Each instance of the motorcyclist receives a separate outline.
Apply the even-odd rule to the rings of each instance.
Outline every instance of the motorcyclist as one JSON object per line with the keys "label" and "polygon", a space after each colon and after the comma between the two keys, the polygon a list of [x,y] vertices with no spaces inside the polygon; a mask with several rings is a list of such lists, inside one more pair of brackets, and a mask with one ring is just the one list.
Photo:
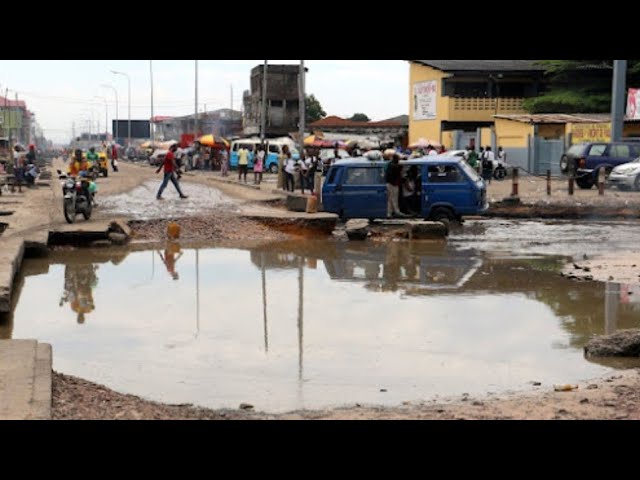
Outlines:
{"label": "motorcyclist", "polygon": [[86,162],[83,162],[83,153],[81,149],[75,149],[70,161],[68,168],[68,172],[69,176],[73,177],[77,177],[84,163],[86,168]]}
{"label": "motorcyclist", "polygon": [[87,158],[84,157],[81,149],[76,149],[70,163],[68,171],[69,176],[76,178],[80,177],[82,183],[85,196],[90,201],[94,201],[94,192],[91,192],[91,184],[89,162],[88,164]]}
{"label": "motorcyclist", "polygon": [[95,147],[91,146],[88,151],[86,157],[86,158],[88,162],[88,169],[91,170],[95,169],[99,172],[100,167],[99,166],[99,156],[95,151]]}

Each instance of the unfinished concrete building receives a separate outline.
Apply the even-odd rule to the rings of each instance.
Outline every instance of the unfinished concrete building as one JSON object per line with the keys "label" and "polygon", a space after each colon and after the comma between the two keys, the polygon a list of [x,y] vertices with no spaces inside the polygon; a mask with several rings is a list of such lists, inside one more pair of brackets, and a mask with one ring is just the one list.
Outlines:
{"label": "unfinished concrete building", "polygon": [[[298,130],[299,110],[299,91],[298,80],[300,68],[298,65],[267,65],[267,117],[265,137],[285,136]],[[251,76],[250,80],[251,90],[245,91],[243,100],[244,104],[243,126],[245,135],[259,135],[261,122],[263,77],[264,65],[258,65],[251,70]]]}

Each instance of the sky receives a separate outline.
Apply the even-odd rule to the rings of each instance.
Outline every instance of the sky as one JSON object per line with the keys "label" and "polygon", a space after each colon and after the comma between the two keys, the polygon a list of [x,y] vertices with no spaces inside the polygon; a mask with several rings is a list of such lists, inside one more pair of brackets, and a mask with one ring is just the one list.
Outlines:
{"label": "sky", "polygon": [[[131,85],[131,120],[148,119],[151,115],[151,77],[149,60],[0,60],[0,95],[4,96],[7,87],[9,98],[25,100],[47,138],[57,142],[67,142],[71,139],[73,122],[76,135],[88,129],[91,123],[94,134],[98,128],[104,133],[105,114],[108,110],[108,124],[115,117],[116,103],[114,89],[102,86],[107,84],[116,88],[118,100],[118,116],[125,121],[128,117],[128,83],[126,75],[111,74],[111,70],[125,73],[129,76]],[[306,79],[306,93],[315,95],[328,115],[348,117],[355,113],[364,113],[374,121],[408,113],[408,62],[401,60],[304,60],[308,71]],[[230,107],[233,98],[233,109],[240,109],[243,92],[249,89],[250,70],[265,60],[198,60],[198,103],[199,111]],[[154,115],[180,116],[195,113],[195,60],[152,60]],[[269,64],[298,64],[300,60],[269,60]]]}

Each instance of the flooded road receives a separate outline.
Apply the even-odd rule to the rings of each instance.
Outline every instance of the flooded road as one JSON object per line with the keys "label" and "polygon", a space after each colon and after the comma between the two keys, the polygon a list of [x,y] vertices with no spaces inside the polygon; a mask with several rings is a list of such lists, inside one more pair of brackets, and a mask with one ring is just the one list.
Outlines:
{"label": "flooded road", "polygon": [[466,221],[462,228],[453,229],[448,242],[454,246],[464,246],[490,252],[512,255],[564,255],[568,257],[581,258],[586,254],[590,256],[605,253],[626,250],[635,250],[640,244],[640,223],[632,221],[608,221],[592,222],[569,220],[517,220],[490,219]]}
{"label": "flooded road", "polygon": [[[359,404],[398,405],[406,401],[534,389],[531,382],[542,382],[542,388],[593,378],[610,371],[610,367],[584,360],[581,347],[591,336],[640,325],[640,293],[631,286],[570,281],[557,274],[565,258],[540,253],[568,254],[571,247],[551,241],[569,227],[515,226],[517,222],[467,223],[463,231],[452,235],[450,245],[426,242],[377,244],[324,241],[289,241],[254,250],[212,248],[193,250],[169,243],[159,250],[134,251],[107,249],[52,253],[49,259],[25,259],[20,297],[13,315],[0,328],[3,338],[33,338],[53,344],[55,370],[106,385],[114,390],[168,403],[189,403],[214,408],[237,408],[243,401],[254,405],[257,410],[276,412]],[[523,239],[521,248],[514,243],[514,256],[499,248],[504,237]],[[526,235],[541,227],[544,245],[526,245]],[[586,237],[577,232],[571,237],[584,243]]]}

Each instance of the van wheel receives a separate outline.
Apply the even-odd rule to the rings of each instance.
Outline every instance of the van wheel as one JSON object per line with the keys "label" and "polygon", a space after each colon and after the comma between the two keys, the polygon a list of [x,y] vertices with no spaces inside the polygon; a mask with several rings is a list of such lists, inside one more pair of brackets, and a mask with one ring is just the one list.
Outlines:
{"label": "van wheel", "polygon": [[586,176],[584,176],[576,179],[576,184],[577,184],[579,188],[587,190],[592,188],[594,184],[594,183],[590,175]]}
{"label": "van wheel", "polygon": [[431,213],[430,217],[432,221],[442,221],[447,224],[455,219],[453,212],[449,209],[444,207],[437,207]]}
{"label": "van wheel", "polygon": [[269,165],[268,169],[270,173],[274,174],[278,173],[278,165],[275,163],[273,163]]}

